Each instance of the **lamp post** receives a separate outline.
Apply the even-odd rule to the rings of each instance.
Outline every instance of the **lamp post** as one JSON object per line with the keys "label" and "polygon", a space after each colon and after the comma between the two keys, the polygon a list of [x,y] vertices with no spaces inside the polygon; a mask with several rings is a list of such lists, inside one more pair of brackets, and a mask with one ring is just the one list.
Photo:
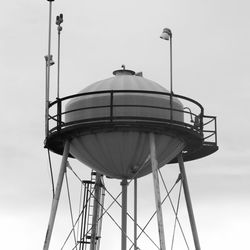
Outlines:
{"label": "lamp post", "polygon": [[57,26],[58,34],[58,57],[57,61],[58,59],[57,75],[57,98],[59,98],[60,82],[60,50],[61,38],[60,40],[62,28],[61,24],[63,23],[63,14],[60,14],[60,15],[56,17],[56,24],[58,27]]}
{"label": "lamp post", "polygon": [[170,42],[170,108],[171,110],[170,109],[171,120],[171,122],[173,117],[172,102],[173,89],[172,70],[172,33],[170,29],[168,28],[164,28],[162,33],[160,37],[161,39],[165,40],[169,40]]}
{"label": "lamp post", "polygon": [[170,29],[166,28],[164,28],[162,33],[160,37],[161,39],[165,40],[169,40],[170,42],[170,91],[172,95],[173,93],[173,88],[172,73],[172,33]]}

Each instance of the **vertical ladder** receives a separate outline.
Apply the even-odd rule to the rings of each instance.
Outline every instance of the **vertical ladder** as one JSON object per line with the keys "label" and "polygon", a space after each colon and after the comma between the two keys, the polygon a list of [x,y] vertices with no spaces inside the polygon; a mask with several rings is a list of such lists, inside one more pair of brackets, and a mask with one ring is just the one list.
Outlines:
{"label": "vertical ladder", "polygon": [[95,199],[95,195],[96,177],[96,172],[92,170],[91,173],[91,181],[92,185],[91,185],[89,190],[90,194],[90,198],[88,204],[88,214],[86,224],[87,222],[86,238],[88,241],[90,245],[91,241],[92,232],[93,222],[94,207]]}
{"label": "vertical ladder", "polygon": [[82,206],[81,213],[81,219],[80,217],[81,222],[79,239],[78,244],[79,242],[79,250],[86,250],[88,245],[90,244],[90,242],[87,238],[87,222],[89,217],[90,209],[90,205],[89,205],[91,197],[91,190],[93,190],[95,183],[90,180],[83,180],[82,183],[84,187],[83,192]]}
{"label": "vertical ladder", "polygon": [[102,220],[100,219],[102,211],[103,201],[104,203],[104,198],[103,191],[104,193],[103,184],[103,177],[99,174],[92,170],[91,175],[91,180],[83,181],[84,188],[83,199],[83,204],[81,216],[81,228],[79,244],[79,250],[88,250],[86,249],[94,250],[98,250],[100,243],[100,236]]}

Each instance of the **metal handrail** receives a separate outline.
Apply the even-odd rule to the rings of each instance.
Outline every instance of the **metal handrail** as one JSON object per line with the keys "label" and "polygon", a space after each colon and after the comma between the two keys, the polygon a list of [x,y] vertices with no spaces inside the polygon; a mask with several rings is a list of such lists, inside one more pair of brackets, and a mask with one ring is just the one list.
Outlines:
{"label": "metal handrail", "polygon": [[[115,93],[133,93],[150,94],[154,94],[166,96],[172,97],[171,96],[189,101],[196,105],[200,108],[200,116],[203,117],[204,113],[204,109],[202,105],[198,102],[192,99],[185,96],[173,94],[171,95],[170,93],[166,92],[153,91],[141,90],[106,90],[102,91],[88,92],[76,94],[67,96],[62,98],[58,98],[53,102],[51,102],[49,106],[50,108],[56,104],[58,105],[62,103],[62,102],[66,100],[83,96],[95,95],[102,94],[110,94],[110,105],[106,105],[108,106],[112,109],[114,107],[113,102],[113,97]],[[95,108],[95,106],[91,107],[94,108]],[[182,111],[185,113],[187,112]]]}
{"label": "metal handrail", "polygon": [[[133,93],[152,94],[156,94],[166,96],[171,96],[171,93],[165,92],[154,91],[142,90],[103,90],[103,91],[85,92],[67,96],[66,97],[58,98],[53,102],[50,103],[49,107],[50,107],[56,104],[59,100],[61,101],[65,101],[65,100],[79,97],[84,96],[93,95],[110,93],[111,95],[117,93]],[[202,105],[198,102],[192,99],[185,96],[174,94],[172,94],[172,96],[178,98],[186,100],[191,102],[195,104],[200,107],[201,111],[205,110],[204,109]]]}
{"label": "metal handrail", "polygon": [[[136,93],[148,95],[156,95],[167,96],[171,97],[171,94],[166,92],[151,91],[141,90],[103,90],[105,91],[100,91],[81,93],[68,96],[62,98],[58,98],[54,101],[49,104],[49,109],[55,105],[57,105],[57,113],[54,115],[49,115],[48,121],[53,120],[57,122],[57,126],[49,130],[50,134],[57,130],[59,131],[64,127],[74,124],[87,122],[102,121],[108,121],[112,122],[115,120],[125,120],[123,119],[136,120],[153,121],[164,122],[179,125],[188,128],[192,129],[197,132],[202,134],[208,132],[214,132],[203,139],[205,140],[213,135],[215,136],[215,141],[217,144],[216,121],[216,117],[212,116],[208,116],[204,115],[204,109],[202,105],[196,101],[192,99],[182,95],[172,94],[174,98],[182,99],[188,101],[199,108],[199,111],[196,113],[191,112],[191,110],[187,111],[160,106],[144,105],[128,104],[124,105],[118,104],[114,104],[114,99],[118,94],[123,93]],[[177,121],[173,119],[171,114],[170,119],[165,119],[150,117],[126,116],[122,117],[114,116],[114,109],[121,107],[134,107],[153,108],[157,109],[170,110],[171,113],[174,111],[192,115],[198,123],[191,124]],[[102,95],[100,94],[109,94],[110,98],[108,104],[106,105],[89,106],[77,109],[62,112],[62,103],[67,100],[84,96]],[[109,108],[109,115],[105,117],[101,117],[88,119],[79,120],[72,123],[73,122],[66,123],[62,121],[62,115],[64,115],[73,112],[90,109],[97,109],[100,108]],[[204,129],[204,127],[213,122],[214,124],[214,130],[210,131]],[[203,119],[210,119],[210,120],[203,123]]]}
{"label": "metal handrail", "polygon": [[211,134],[203,138],[204,141],[209,138],[213,136],[214,134],[215,136],[215,131],[204,131],[206,132],[210,132]]}
{"label": "metal handrail", "polygon": [[207,122],[203,124],[204,126],[211,123],[212,122],[217,118],[214,116],[207,116],[205,115],[202,117],[206,118],[210,118],[212,119]]}
{"label": "metal handrail", "polygon": [[[62,124],[65,126],[71,125],[76,123],[80,123],[85,121],[87,122],[100,120],[106,120],[111,121],[115,118],[117,120],[129,119],[132,120],[152,120],[161,122],[165,122],[172,123],[173,121],[174,120],[168,119],[149,117],[128,116],[116,116],[114,117],[112,113],[112,115],[104,117],[92,118],[88,119],[78,120],[74,122],[69,122],[67,123],[60,121],[62,126]],[[63,115],[76,112],[77,111],[92,109],[104,108],[108,108],[112,109],[118,107],[138,107],[143,108],[141,107],[160,109],[167,110],[171,110],[177,112],[189,114],[191,114],[195,117],[198,117],[198,115],[183,110],[165,107],[154,106],[148,105],[130,105],[125,104],[127,105],[106,105],[92,106],[81,108],[69,110],[70,111],[61,112],[61,115]],[[198,130],[197,127],[188,123],[187,123],[176,121],[173,122],[176,124],[183,125],[186,127],[195,127],[197,131]],[[50,115],[49,120],[53,120],[57,122],[60,122],[55,118],[58,117],[58,114],[55,115],[51,116]]]}
{"label": "metal handrail", "polygon": [[[125,107],[139,107],[144,108],[142,107],[149,108],[159,109],[166,110],[171,110],[171,108],[165,107],[156,106],[148,105],[142,105],[128,104],[124,105],[118,104],[113,105],[115,104],[111,105],[105,105],[89,106],[82,108],[72,109],[68,111],[62,112],[61,111],[61,115],[63,115],[71,113],[78,111],[86,110],[90,109],[107,108]],[[175,111],[183,113],[189,114],[195,117],[196,117],[200,116],[195,114],[194,113],[178,109],[176,109],[172,108],[173,111]],[[56,115],[50,116],[49,115],[49,120],[52,119],[56,121],[58,121],[54,118],[57,117],[57,113]]]}

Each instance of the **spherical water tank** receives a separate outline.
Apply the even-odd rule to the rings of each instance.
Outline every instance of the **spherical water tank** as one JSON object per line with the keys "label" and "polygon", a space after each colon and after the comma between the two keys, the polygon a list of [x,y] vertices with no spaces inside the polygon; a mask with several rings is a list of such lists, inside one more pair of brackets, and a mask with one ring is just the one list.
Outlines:
{"label": "spherical water tank", "polygon": [[[149,159],[149,133],[153,132],[155,136],[157,159],[160,167],[164,166],[179,154],[183,149],[185,145],[184,140],[174,133],[166,131],[164,133],[154,130],[151,125],[151,130],[145,129],[146,125],[150,120],[159,122],[172,119],[177,122],[184,122],[183,112],[183,106],[177,98],[172,98],[172,115],[170,111],[170,96],[160,93],[169,93],[164,87],[152,81],[140,76],[135,75],[133,71],[127,70],[118,70],[114,72],[114,77],[91,84],[80,92],[86,94],[74,98],[67,103],[65,110],[65,120],[67,124],[74,124],[79,123],[84,120],[89,122],[98,121],[110,116],[110,100],[112,91],[112,121],[108,121],[104,122],[103,129],[79,132],[71,139],[70,153],[77,159],[98,172],[110,177],[119,179],[128,178],[133,178],[137,170],[140,169],[136,176],[137,178],[145,175],[151,172],[151,165]],[[104,128],[106,123],[117,124],[108,128]],[[122,126],[115,123],[116,119],[122,122]]]}

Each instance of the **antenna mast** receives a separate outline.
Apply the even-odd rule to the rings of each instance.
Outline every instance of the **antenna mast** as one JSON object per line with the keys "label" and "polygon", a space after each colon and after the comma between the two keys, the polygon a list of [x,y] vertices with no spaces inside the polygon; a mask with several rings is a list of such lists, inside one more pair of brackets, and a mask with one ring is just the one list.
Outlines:
{"label": "antenna mast", "polygon": [[49,99],[50,81],[50,66],[52,66],[54,64],[51,53],[51,25],[52,7],[52,2],[55,0],[46,0],[49,1],[49,26],[48,45],[48,53],[45,57],[46,69],[46,74],[45,99],[45,134],[46,138],[48,136],[49,126],[48,122],[49,112],[48,114],[49,107],[49,103],[50,103]]}

